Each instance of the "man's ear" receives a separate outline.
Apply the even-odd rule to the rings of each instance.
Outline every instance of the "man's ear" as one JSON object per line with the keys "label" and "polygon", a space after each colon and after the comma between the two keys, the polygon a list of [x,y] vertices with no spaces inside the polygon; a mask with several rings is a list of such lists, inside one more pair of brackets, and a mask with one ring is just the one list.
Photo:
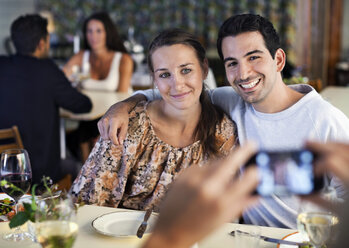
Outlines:
{"label": "man's ear", "polygon": [[286,55],[284,51],[280,48],[276,50],[275,57],[277,69],[278,72],[281,72],[283,69],[285,65],[286,61]]}
{"label": "man's ear", "polygon": [[37,45],[33,53],[32,54],[34,57],[41,58],[43,49],[45,49],[45,41],[44,39],[40,39],[40,40]]}
{"label": "man's ear", "polygon": [[44,38],[40,39],[40,40],[36,48],[38,51],[41,51],[46,48],[46,42]]}

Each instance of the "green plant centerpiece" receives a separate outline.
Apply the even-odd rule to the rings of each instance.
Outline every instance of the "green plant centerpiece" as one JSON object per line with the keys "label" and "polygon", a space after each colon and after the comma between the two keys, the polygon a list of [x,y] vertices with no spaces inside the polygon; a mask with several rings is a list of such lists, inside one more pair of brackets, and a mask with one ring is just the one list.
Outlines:
{"label": "green plant centerpiece", "polygon": [[[42,199],[57,196],[57,184],[52,184],[52,180],[48,177],[43,176],[42,180],[42,184],[43,184],[41,192],[44,191],[38,198],[35,193],[38,186],[37,184],[33,185],[31,192],[30,203],[26,202],[23,202],[23,211],[18,211],[10,221],[9,226],[11,229],[22,225],[28,221],[35,222],[35,213],[37,209],[37,201],[40,197]],[[1,180],[0,183],[1,187],[8,188],[14,191],[23,191],[13,184],[5,180]],[[64,194],[61,195],[64,197]]]}
{"label": "green plant centerpiece", "polygon": [[[13,228],[22,225],[28,221],[32,221],[35,228],[32,234],[36,237],[34,239],[41,244],[43,248],[71,248],[76,238],[78,231],[78,225],[76,219],[77,206],[73,202],[71,196],[65,192],[57,192],[57,185],[49,186],[51,181],[48,177],[44,177],[42,181],[43,183],[44,193],[39,196],[34,195],[38,186],[37,185],[33,185],[31,192],[32,193],[30,202],[23,202],[24,211],[19,211],[11,220],[9,224],[10,228]],[[0,182],[2,187],[9,187],[13,190],[20,190],[14,185],[4,180]]]}

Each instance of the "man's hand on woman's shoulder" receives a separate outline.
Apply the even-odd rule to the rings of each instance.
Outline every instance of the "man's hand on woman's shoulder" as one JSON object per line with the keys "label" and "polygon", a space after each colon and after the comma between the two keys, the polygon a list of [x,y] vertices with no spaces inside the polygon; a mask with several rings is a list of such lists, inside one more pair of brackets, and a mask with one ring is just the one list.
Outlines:
{"label": "man's hand on woman's shoulder", "polygon": [[103,139],[109,139],[116,145],[121,145],[126,137],[128,126],[129,117],[129,113],[134,107],[137,103],[141,101],[146,100],[145,96],[140,94],[132,96],[123,101],[117,103],[111,106],[102,118],[98,121],[98,127],[100,134]]}

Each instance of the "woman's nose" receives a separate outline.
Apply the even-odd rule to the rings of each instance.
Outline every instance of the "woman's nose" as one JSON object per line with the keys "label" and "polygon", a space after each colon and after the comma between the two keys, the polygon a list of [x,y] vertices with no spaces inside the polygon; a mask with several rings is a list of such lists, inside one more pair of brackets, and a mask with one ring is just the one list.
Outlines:
{"label": "woman's nose", "polygon": [[183,88],[184,84],[185,80],[184,82],[184,77],[180,75],[175,75],[173,79],[173,84],[176,90],[181,90]]}

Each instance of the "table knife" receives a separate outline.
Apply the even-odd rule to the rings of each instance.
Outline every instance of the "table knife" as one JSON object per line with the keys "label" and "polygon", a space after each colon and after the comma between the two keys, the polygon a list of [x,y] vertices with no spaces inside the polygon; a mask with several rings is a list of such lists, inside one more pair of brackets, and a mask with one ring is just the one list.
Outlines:
{"label": "table knife", "polygon": [[152,208],[151,208],[147,210],[144,216],[143,222],[142,222],[137,231],[137,236],[138,238],[142,238],[144,233],[145,233],[147,226],[148,223],[147,222],[152,212]]}
{"label": "table knife", "polygon": [[[260,238],[261,239],[267,242],[269,242],[281,244],[297,246],[299,247],[308,245],[310,244],[300,242],[284,240],[280,239],[273,238],[261,235]],[[249,233],[238,230],[237,231],[244,234],[249,235]],[[233,232],[230,232],[230,235],[235,236],[235,231],[231,231]]]}

